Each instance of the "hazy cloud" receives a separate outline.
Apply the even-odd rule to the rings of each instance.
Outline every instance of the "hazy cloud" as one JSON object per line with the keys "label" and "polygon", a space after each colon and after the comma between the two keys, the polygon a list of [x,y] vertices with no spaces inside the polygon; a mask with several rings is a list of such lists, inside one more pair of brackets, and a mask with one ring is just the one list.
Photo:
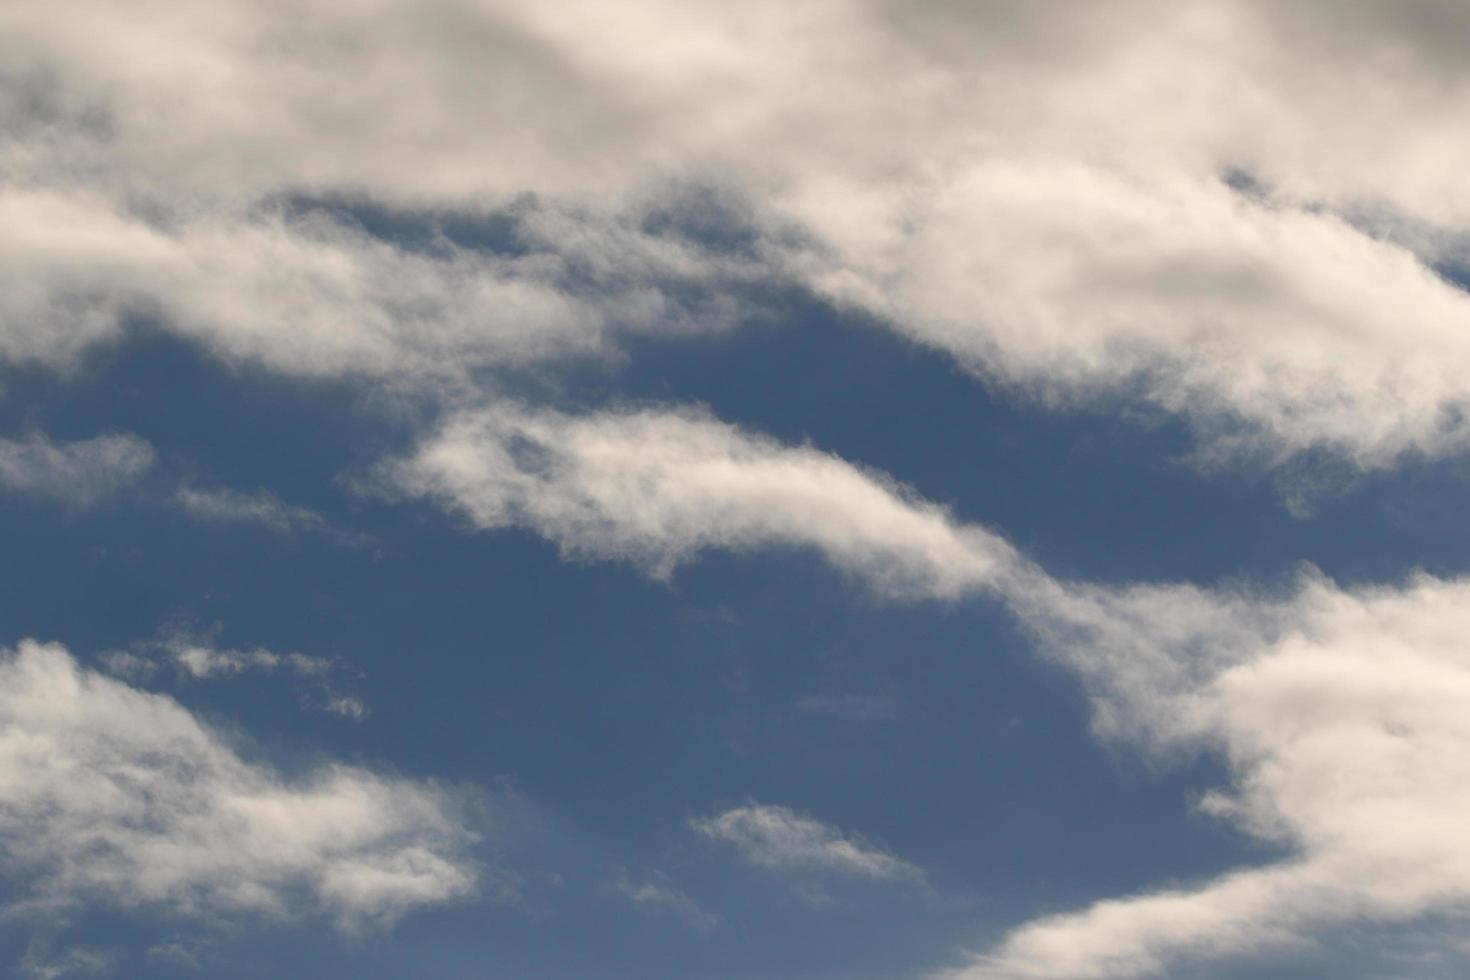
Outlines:
{"label": "hazy cloud", "polygon": [[201,519],[230,523],[246,523],[259,525],[283,534],[299,531],[330,531],[330,525],[322,516],[309,508],[288,504],[273,493],[262,488],[249,492],[221,488],[203,489],[185,485],[176,492],[175,499],[190,514]]}
{"label": "hazy cloud", "polygon": [[0,438],[0,484],[12,490],[47,497],[78,506],[93,504],[140,479],[154,464],[156,453],[146,441],[131,434],[110,434],[72,442],[55,442],[40,434],[34,434],[22,440]]}

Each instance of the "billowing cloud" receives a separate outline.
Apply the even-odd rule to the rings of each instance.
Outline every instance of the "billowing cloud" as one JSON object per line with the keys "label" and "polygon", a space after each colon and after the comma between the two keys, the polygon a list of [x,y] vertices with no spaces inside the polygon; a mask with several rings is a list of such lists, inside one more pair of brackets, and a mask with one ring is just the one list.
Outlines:
{"label": "billowing cloud", "polygon": [[77,506],[90,505],[138,480],[152,467],[157,456],[151,445],[139,437],[128,434],[110,434],[72,442],[55,442],[38,433],[21,440],[0,438],[0,487],[59,500]]}
{"label": "billowing cloud", "polygon": [[699,412],[636,411],[574,416],[502,405],[454,416],[411,456],[384,467],[384,476],[391,489],[436,499],[481,528],[526,526],[558,543],[568,554],[630,560],[662,576],[704,549],[743,550],[782,545],[815,549],[835,566],[881,591],[953,597],[985,589],[1013,571],[1014,550],[987,530],[956,524],[942,509],[920,501],[896,482],[809,447],[791,447],[745,433]]}
{"label": "billowing cloud", "polygon": [[171,698],[141,691],[82,667],[60,646],[24,641],[0,660],[0,846],[8,872],[26,883],[33,902],[62,905],[96,901],[127,907],[155,907],[200,917],[252,912],[270,917],[323,914],[347,929],[386,923],[413,909],[463,898],[475,889],[476,869],[466,850],[472,837],[448,791],[346,765],[328,765],[289,779],[264,764],[248,760]]}
{"label": "billowing cloud", "polygon": [[701,835],[733,846],[744,859],[760,866],[776,870],[833,872],[880,879],[913,879],[923,877],[918,868],[862,840],[812,818],[780,806],[751,803],[709,817],[693,820],[690,825]]}
{"label": "billowing cloud", "polygon": [[[288,372],[445,380],[474,368],[600,350],[613,326],[666,330],[731,323],[756,284],[798,282],[840,304],[861,309],[1018,392],[1074,400],[1121,389],[1195,420],[1210,450],[1276,459],[1321,446],[1369,467],[1462,450],[1470,433],[1470,352],[1462,335],[1470,300],[1435,271],[1470,224],[1470,196],[1455,164],[1470,148],[1453,119],[1470,94],[1470,58],[1445,40],[1468,26],[1459,0],[1280,5],[1257,0],[1075,3],[897,4],[881,0],[580,3],[548,10],[502,0],[307,4],[147,4],[137,17],[91,1],[60,17],[50,5],[24,0],[0,13],[6,83],[0,118],[11,138],[0,152],[0,357],[62,362],[138,320],[156,320],[233,359],[251,359]],[[517,216],[513,249],[441,235],[423,249],[300,201],[367,205],[400,215]],[[670,186],[713,186],[737,211],[695,207],[692,224],[671,230],[657,203]],[[90,42],[100,31],[112,40],[107,58]]]}

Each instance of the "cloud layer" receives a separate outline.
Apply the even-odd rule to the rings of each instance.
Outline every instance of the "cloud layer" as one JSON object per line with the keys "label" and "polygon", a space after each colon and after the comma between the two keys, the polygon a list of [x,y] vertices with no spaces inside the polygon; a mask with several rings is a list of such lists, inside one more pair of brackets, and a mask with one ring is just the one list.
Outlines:
{"label": "cloud layer", "polygon": [[57,500],[76,506],[87,506],[139,480],[154,464],[157,454],[146,441],[130,434],[112,434],[71,442],[55,442],[38,433],[21,440],[0,438],[0,487]]}
{"label": "cloud layer", "polygon": [[474,889],[477,873],[466,848],[472,838],[449,794],[435,787],[335,764],[289,779],[260,763],[249,761],[177,703],[83,668],[60,646],[25,641],[0,659],[0,839],[8,872],[27,879],[33,903],[62,905],[90,901],[165,909],[202,917],[248,913],[270,916],[324,915],[349,930],[390,922],[412,909],[467,897]]}
{"label": "cloud layer", "polygon": [[[560,6],[555,14],[502,0],[350,3],[322,0],[309,5],[148,3],[137,17],[91,1],[61,18],[45,3],[10,3],[0,19],[7,76],[0,116],[12,138],[0,155],[0,357],[62,363],[138,321],[155,321],[219,352],[294,373],[459,383],[468,369],[603,351],[610,331],[714,329],[737,321],[759,292],[794,282],[951,354],[977,374],[1035,398],[1081,400],[1118,390],[1187,416],[1213,452],[1274,460],[1322,447],[1369,467],[1461,451],[1467,439],[1470,298],[1435,271],[1470,223],[1470,201],[1455,163],[1470,150],[1452,119],[1470,92],[1470,58],[1443,40],[1467,28],[1458,0],[1278,5],[1256,0],[1187,0],[1163,12],[1140,2],[952,5],[830,0],[815,4],[641,1]],[[512,241],[438,234],[411,246],[412,220],[453,216],[513,221]],[[670,187],[718,188],[668,220]],[[355,202],[410,221],[371,230],[350,215]],[[100,31],[113,41],[105,58],[91,41]]]}

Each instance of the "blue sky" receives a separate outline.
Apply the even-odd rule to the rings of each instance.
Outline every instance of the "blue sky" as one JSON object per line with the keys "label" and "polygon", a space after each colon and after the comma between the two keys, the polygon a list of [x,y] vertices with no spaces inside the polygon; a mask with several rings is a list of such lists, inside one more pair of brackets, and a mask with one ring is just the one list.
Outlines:
{"label": "blue sky", "polygon": [[0,16],[0,123],[0,385],[0,788],[0,959],[16,976],[613,978],[1452,977],[1463,971],[1470,688],[1470,532],[1462,518],[1470,401],[1463,136],[1451,123],[1470,65],[1441,41],[1466,18],[1453,2],[1274,5],[1192,0],[1161,19],[1142,5],[663,4],[432,3],[170,6],[124,23],[101,2],[70,18],[24,1]]}

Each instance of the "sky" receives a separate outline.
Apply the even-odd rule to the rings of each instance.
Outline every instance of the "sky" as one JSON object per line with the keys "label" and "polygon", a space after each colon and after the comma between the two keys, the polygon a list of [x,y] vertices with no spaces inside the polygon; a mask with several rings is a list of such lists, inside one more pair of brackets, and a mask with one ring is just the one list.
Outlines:
{"label": "sky", "polygon": [[1026,980],[1030,978],[1454,978],[1470,972],[1470,558],[1470,192],[1467,188],[1470,8],[1455,0],[1075,2],[326,0],[9,2],[0,6],[0,633],[0,972],[22,978],[356,976],[595,980]]}

